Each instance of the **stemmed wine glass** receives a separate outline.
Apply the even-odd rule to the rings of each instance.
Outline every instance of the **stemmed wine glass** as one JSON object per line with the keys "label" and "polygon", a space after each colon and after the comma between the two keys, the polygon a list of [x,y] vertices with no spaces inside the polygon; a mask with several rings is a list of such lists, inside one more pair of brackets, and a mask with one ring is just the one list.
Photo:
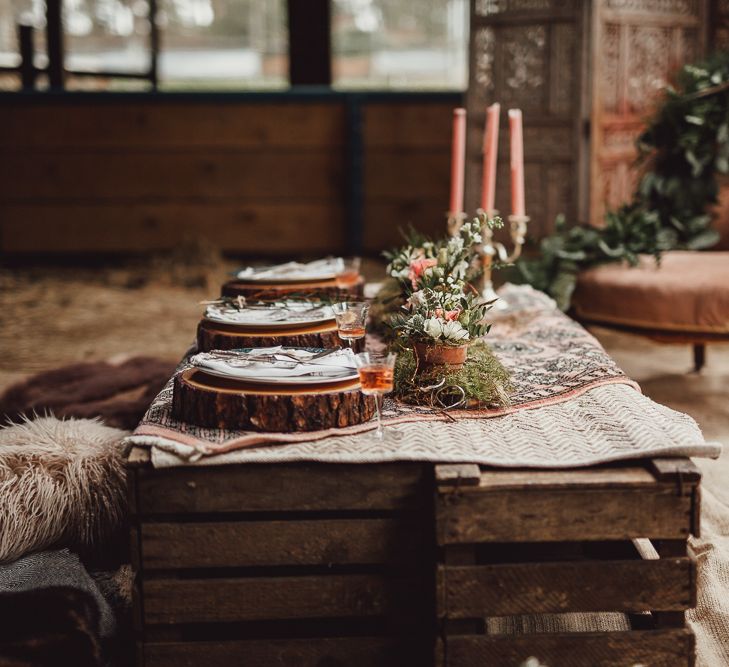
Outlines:
{"label": "stemmed wine glass", "polygon": [[369,303],[362,301],[348,301],[333,304],[332,308],[334,313],[338,329],[338,334],[341,339],[347,341],[350,348],[352,348],[354,340],[358,340],[364,338],[366,331],[366,321],[369,308]]}
{"label": "stemmed wine glass", "polygon": [[[375,399],[377,423],[377,428],[372,437],[380,441],[385,440],[385,434],[382,423],[381,407],[382,395],[392,392],[394,383],[394,368],[396,357],[396,353],[386,353],[364,352],[354,356],[360,380],[362,394],[373,395]],[[392,433],[392,439],[397,439],[398,434]],[[388,429],[388,438],[391,434]]]}

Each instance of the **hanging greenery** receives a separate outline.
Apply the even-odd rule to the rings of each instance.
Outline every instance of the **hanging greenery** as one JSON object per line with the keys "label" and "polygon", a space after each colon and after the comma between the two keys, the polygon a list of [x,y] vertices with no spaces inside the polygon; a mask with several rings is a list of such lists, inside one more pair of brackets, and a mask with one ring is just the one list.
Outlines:
{"label": "hanging greenery", "polygon": [[683,66],[677,78],[676,87],[667,87],[663,102],[637,141],[638,163],[643,169],[643,175],[632,202],[615,211],[608,212],[602,229],[584,225],[569,226],[561,216],[557,219],[555,232],[541,241],[539,258],[521,260],[517,266],[522,279],[552,296],[563,310],[568,310],[579,270],[607,262],[625,262],[632,266],[636,265],[641,254],[653,255],[658,262],[663,251],[674,249],[702,249],[710,247],[718,241],[718,233],[711,228],[711,216],[707,214],[708,207],[717,202],[718,189],[717,174],[729,174],[729,52],[723,52],[701,64]]}

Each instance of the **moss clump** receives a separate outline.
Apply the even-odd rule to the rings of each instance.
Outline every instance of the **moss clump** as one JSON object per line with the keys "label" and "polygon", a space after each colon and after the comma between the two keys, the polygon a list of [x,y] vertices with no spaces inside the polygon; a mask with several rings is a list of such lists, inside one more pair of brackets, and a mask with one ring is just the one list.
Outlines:
{"label": "moss clump", "polygon": [[[454,387],[461,387],[465,393],[466,407],[471,409],[510,405],[509,393],[513,390],[509,373],[499,361],[485,342],[478,340],[470,345],[467,358],[463,367],[457,371],[437,369],[415,376],[417,364],[413,351],[407,348],[400,349],[396,363],[394,380],[395,384],[394,396],[403,401],[412,404],[431,405],[431,391],[422,391],[423,387],[435,385],[445,378],[444,389],[440,391],[440,400],[447,405],[461,399],[461,393]],[[450,392],[447,387],[453,388]]]}

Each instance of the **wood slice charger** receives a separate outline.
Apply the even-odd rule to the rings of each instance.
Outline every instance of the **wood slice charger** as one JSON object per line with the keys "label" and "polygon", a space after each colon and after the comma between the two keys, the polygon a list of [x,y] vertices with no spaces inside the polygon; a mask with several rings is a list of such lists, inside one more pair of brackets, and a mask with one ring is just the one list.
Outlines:
{"label": "wood slice charger", "polygon": [[222,296],[235,297],[239,295],[249,299],[277,299],[287,295],[297,295],[309,297],[320,296],[343,299],[355,297],[360,298],[364,295],[364,278],[360,275],[355,275],[351,280],[331,279],[304,281],[273,281],[265,282],[240,279],[234,279],[227,282],[222,286]]}
{"label": "wood slice charger", "polygon": [[177,375],[174,381],[172,412],[176,419],[207,428],[238,430],[253,430],[269,432],[305,432],[360,424],[372,418],[375,411],[374,398],[360,393],[357,379],[307,386],[275,383],[269,384],[252,383],[215,376],[198,369],[189,369]]}
{"label": "wood slice charger", "polygon": [[[289,327],[280,327],[272,328],[244,327],[201,319],[197,331],[197,346],[199,351],[206,352],[213,350],[227,350],[252,347],[269,347],[274,346],[328,348],[342,347],[343,344],[337,333],[337,327],[335,321],[329,321],[312,324],[296,324]],[[355,351],[359,351],[355,345]]]}

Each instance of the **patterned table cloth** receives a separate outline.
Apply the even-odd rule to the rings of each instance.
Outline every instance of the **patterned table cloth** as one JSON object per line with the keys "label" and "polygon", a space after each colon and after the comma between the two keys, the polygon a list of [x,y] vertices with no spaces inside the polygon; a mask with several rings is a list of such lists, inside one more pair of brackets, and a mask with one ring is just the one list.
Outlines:
{"label": "patterned table cloth", "polygon": [[[180,422],[171,417],[172,379],[161,392],[128,442],[152,447],[152,463],[159,467],[176,465],[303,461],[366,463],[394,461],[467,462],[506,467],[576,467],[612,461],[657,456],[719,456],[722,447],[715,443],[706,443],[696,423],[691,418],[656,403],[641,394],[638,385],[627,377],[591,334],[560,311],[551,299],[529,287],[506,285],[499,293],[509,306],[503,311],[491,311],[493,327],[486,341],[511,374],[514,387],[509,406],[492,409],[451,411],[448,418],[439,412],[386,399],[384,413],[386,427],[401,431],[403,438],[379,443],[370,438],[373,422],[347,428],[304,433],[268,433],[207,429]],[[184,359],[177,372],[190,367]]]}

